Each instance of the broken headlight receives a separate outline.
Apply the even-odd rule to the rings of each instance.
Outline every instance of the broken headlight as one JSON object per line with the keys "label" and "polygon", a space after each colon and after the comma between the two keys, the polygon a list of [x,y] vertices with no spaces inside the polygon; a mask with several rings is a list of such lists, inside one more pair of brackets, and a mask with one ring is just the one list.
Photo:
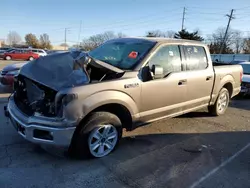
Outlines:
{"label": "broken headlight", "polygon": [[62,99],[62,105],[65,106],[71,102],[72,101],[77,99],[78,98],[77,94],[69,94],[65,95]]}

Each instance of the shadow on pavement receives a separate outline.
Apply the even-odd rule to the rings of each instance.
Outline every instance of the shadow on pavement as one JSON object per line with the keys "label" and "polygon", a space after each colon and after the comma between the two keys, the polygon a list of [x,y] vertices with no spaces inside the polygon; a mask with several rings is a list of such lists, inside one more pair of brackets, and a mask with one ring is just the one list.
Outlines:
{"label": "shadow on pavement", "polygon": [[[28,167],[39,169],[35,175],[30,174],[27,170],[23,176],[28,175],[30,179],[36,180],[35,183],[39,183],[37,178],[43,176],[43,183],[47,178],[47,173],[50,177],[48,181],[60,182],[63,176],[63,183],[67,182],[70,183],[80,180],[84,182],[92,182],[96,185],[101,182],[100,177],[108,179],[111,175],[120,183],[126,187],[187,187],[202,176],[215,168],[250,142],[250,132],[246,132],[227,132],[182,134],[176,133],[155,133],[144,135],[137,135],[122,138],[119,146],[116,151],[103,158],[88,160],[71,160],[66,157],[58,155],[55,148],[45,151],[33,144],[27,142],[17,145],[9,146],[7,155],[11,160],[7,166],[0,166],[9,169],[14,165],[15,169],[29,169]],[[241,160],[241,165],[228,170],[224,170],[223,173],[232,173],[233,177],[238,172],[248,171],[248,166],[243,164],[249,162],[249,156],[245,155]],[[242,182],[249,177],[241,176],[240,182]],[[104,187],[109,185],[107,180],[105,184],[101,184]],[[14,173],[18,176],[18,170]],[[208,186],[212,188],[217,186]]]}

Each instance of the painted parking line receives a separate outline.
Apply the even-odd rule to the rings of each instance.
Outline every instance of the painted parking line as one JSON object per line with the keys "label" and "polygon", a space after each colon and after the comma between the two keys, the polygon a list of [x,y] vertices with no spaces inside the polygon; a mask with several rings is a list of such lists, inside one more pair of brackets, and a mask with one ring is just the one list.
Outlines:
{"label": "painted parking line", "polygon": [[193,183],[190,187],[190,188],[194,188],[201,184],[203,182],[210,177],[220,170],[220,169],[224,167],[228,164],[243,152],[249,148],[250,147],[250,143],[249,143],[246,145],[241,149],[229,158],[222,163],[220,165],[209,172],[204,176],[202,177],[197,181]]}

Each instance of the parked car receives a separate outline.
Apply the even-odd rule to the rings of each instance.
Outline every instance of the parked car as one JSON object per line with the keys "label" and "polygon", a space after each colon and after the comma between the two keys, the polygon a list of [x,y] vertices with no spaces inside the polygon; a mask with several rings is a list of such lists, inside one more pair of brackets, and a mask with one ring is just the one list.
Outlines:
{"label": "parked car", "polygon": [[39,58],[39,55],[35,53],[34,53],[29,49],[17,49],[13,50],[9,52],[5,52],[3,56],[4,59],[7,60],[12,60],[10,59],[19,60],[27,60],[31,61],[35,59]]}
{"label": "parked car", "polygon": [[2,47],[1,49],[0,47],[0,52],[4,52],[12,48],[8,47]]}
{"label": "parked car", "polygon": [[0,48],[0,58],[3,58],[4,57],[4,53],[9,52],[15,49],[13,48]]}
{"label": "parked car", "polygon": [[13,86],[14,81],[14,77],[17,76],[22,66],[23,66],[28,62],[24,62],[22,63],[18,63],[10,65],[5,66],[2,70],[0,76],[0,82],[2,85]]}
{"label": "parked car", "polygon": [[31,51],[39,55],[40,56],[46,56],[47,54],[47,52],[45,50],[41,49],[31,49]]}
{"label": "parked car", "polygon": [[238,64],[243,63],[248,61],[245,60],[235,60],[230,63],[232,64]]}
{"label": "parked car", "polygon": [[243,76],[241,88],[241,94],[245,95],[249,95],[250,93],[250,62],[245,62],[238,64],[241,65],[243,69]]}
{"label": "parked car", "polygon": [[241,91],[242,67],[238,65],[213,66],[208,47],[203,43],[196,41],[155,38],[122,38],[110,40],[88,53],[61,53],[42,57],[23,66],[14,84],[14,93],[10,96],[8,104],[5,108],[5,115],[9,117],[17,131],[23,138],[37,144],[47,144],[69,148],[69,152],[81,156],[104,157],[114,150],[122,136],[122,129],[132,130],[141,125],[157,120],[176,116],[206,107],[210,113],[216,116],[224,114],[229,104],[229,100]]}

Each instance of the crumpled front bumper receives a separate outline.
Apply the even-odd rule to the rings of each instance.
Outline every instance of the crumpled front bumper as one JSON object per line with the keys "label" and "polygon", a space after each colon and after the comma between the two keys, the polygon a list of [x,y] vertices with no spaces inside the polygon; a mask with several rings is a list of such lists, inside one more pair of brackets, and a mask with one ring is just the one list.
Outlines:
{"label": "crumpled front bumper", "polygon": [[9,100],[8,104],[5,108],[5,114],[10,120],[17,132],[25,139],[31,142],[39,144],[47,144],[66,147],[70,146],[71,140],[73,136],[76,127],[76,123],[67,121],[64,119],[60,119],[45,117],[27,116],[21,112],[15,104],[13,97],[12,95]]}
{"label": "crumpled front bumper", "polygon": [[0,75],[0,81],[2,85],[8,85],[12,86],[14,82],[14,76],[8,75],[3,75],[5,76]]}

